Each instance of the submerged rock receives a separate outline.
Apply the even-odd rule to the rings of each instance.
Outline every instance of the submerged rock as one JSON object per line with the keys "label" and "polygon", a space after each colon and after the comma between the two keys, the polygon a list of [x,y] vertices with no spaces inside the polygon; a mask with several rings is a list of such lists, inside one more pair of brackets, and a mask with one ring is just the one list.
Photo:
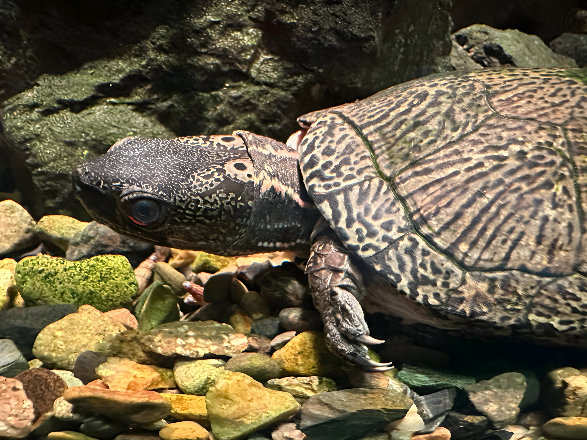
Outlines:
{"label": "submerged rock", "polygon": [[12,378],[0,377],[0,437],[9,438],[23,438],[27,436],[31,429],[35,416],[33,404],[27,396],[20,381]]}
{"label": "submerged rock", "polygon": [[28,363],[22,354],[18,349],[12,340],[6,339],[0,339],[0,376],[7,377],[14,377],[24,371],[29,369]]}
{"label": "submerged rock", "polygon": [[12,255],[19,251],[34,247],[39,241],[35,233],[36,226],[34,220],[28,212],[21,206],[17,203],[11,200],[5,200],[0,202],[0,257]]}
{"label": "submerged rock", "polygon": [[61,215],[49,215],[41,218],[37,223],[37,232],[40,237],[53,243],[63,251],[67,251],[69,244],[75,235],[84,229],[89,224],[86,222],[82,222],[72,217]]}

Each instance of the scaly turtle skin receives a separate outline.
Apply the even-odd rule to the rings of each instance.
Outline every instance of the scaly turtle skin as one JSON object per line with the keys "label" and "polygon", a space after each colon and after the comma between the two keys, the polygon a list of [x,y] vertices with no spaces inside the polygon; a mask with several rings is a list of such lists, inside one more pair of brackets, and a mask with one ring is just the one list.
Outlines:
{"label": "scaly turtle skin", "polygon": [[[312,246],[307,268],[314,302],[323,317],[329,348],[344,358],[374,370],[388,367],[369,360],[364,344],[381,342],[371,338],[358,302],[364,295],[361,274],[355,264],[367,266],[427,311],[423,318],[432,325],[464,327],[480,334],[507,334],[586,346],[587,328],[587,69],[512,69],[435,75],[390,88],[362,101],[309,114],[298,120],[304,129],[292,137],[287,145],[247,132],[236,132],[231,136],[204,136],[167,140],[126,138],[114,145],[106,155],[80,166],[74,173],[75,190],[88,211],[97,219],[123,234],[164,245],[230,254]],[[406,308],[396,296],[390,294],[388,308]]]}

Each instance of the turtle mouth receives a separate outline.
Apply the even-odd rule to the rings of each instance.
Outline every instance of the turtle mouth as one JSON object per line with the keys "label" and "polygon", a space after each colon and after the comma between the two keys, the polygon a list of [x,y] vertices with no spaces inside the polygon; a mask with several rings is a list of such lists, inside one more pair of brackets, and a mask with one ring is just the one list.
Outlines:
{"label": "turtle mouth", "polygon": [[302,128],[296,132],[291,135],[288,139],[286,143],[287,146],[295,150],[295,151],[299,151],[298,149],[308,131],[309,128]]}

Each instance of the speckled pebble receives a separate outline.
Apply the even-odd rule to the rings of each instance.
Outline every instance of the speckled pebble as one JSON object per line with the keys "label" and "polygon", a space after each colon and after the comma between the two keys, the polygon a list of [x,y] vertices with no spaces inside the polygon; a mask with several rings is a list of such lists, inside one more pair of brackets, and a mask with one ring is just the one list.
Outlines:
{"label": "speckled pebble", "polygon": [[200,395],[204,396],[212,385],[213,385],[224,369],[225,362],[218,359],[202,359],[204,360],[182,361],[177,361],[174,366],[174,374],[178,387],[186,394]]}
{"label": "speckled pebble", "polygon": [[22,383],[27,396],[33,403],[35,414],[37,418],[53,409],[53,404],[56,399],[62,396],[67,387],[65,381],[56,374],[49,370],[42,368],[37,368],[24,371],[15,378]]}

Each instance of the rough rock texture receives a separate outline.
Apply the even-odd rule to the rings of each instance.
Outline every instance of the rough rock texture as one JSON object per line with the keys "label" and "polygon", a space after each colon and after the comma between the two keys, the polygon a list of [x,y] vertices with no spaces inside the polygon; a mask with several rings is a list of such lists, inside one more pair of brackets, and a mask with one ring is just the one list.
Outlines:
{"label": "rough rock texture", "polygon": [[197,358],[210,354],[225,356],[232,356],[243,351],[248,345],[246,336],[236,332],[228,325],[213,321],[195,322],[183,322],[178,321],[161,325],[148,333],[141,341],[145,347],[154,352],[166,356],[183,356]]}
{"label": "rough rock texture", "polygon": [[325,343],[323,333],[315,331],[307,331],[296,336],[283,347],[272,355],[272,359],[275,359],[280,365],[284,371],[292,375],[338,377],[345,374],[348,369],[347,365],[328,350]]}
{"label": "rough rock texture", "polygon": [[42,238],[51,242],[57,246],[63,251],[67,251],[70,242],[75,235],[86,227],[89,223],[80,221],[71,217],[62,215],[49,215],[41,218],[37,223],[37,234]]}
{"label": "rough rock texture", "polygon": [[16,262],[14,259],[6,258],[0,260],[0,310],[1,310],[10,306],[10,304],[17,292],[15,286],[14,273],[16,266]]}
{"label": "rough rock texture", "polygon": [[523,374],[514,372],[501,374],[485,381],[481,381],[475,384],[465,386],[464,388],[468,395],[469,399],[478,411],[487,416],[489,420],[495,428],[502,428],[515,422],[520,411],[519,405],[523,398],[526,387],[526,380]]}
{"label": "rough rock texture", "polygon": [[243,437],[255,431],[260,430],[278,421],[286,419],[293,415],[299,410],[300,406],[290,394],[283,392],[266,389],[259,383],[245,374],[226,371],[210,389],[206,395],[206,404],[209,418],[214,436],[218,440],[235,440]]}
{"label": "rough rock texture", "polygon": [[266,355],[257,353],[242,353],[236,355],[229,359],[225,366],[225,370],[244,373],[256,380],[262,382],[278,378],[282,376],[282,370],[278,363],[273,359]]}
{"label": "rough rock texture", "polygon": [[35,307],[15,308],[4,311],[0,311],[0,338],[11,339],[22,353],[25,358],[29,360],[33,358],[32,349],[36,338],[40,331],[50,324],[61,319],[67,315],[77,311],[77,306],[70,304],[64,305],[40,306]]}
{"label": "rough rock texture", "polygon": [[36,418],[52,410],[54,401],[63,395],[63,392],[67,389],[67,385],[63,379],[56,374],[49,370],[41,368],[35,368],[23,372],[16,377],[22,384],[27,396],[33,403]]}
{"label": "rough rock texture", "polygon": [[270,389],[287,392],[291,394],[299,403],[303,404],[311,397],[318,394],[337,390],[336,383],[331,379],[325,377],[313,376],[307,377],[286,377],[278,379],[270,379],[265,386]]}
{"label": "rough rock texture", "polygon": [[201,359],[203,360],[185,361],[177,361],[174,366],[174,375],[178,386],[185,394],[199,395],[204,396],[222,373],[224,369],[225,362],[219,359]]}
{"label": "rough rock texture", "polygon": [[160,395],[170,403],[171,407],[171,417],[177,420],[186,420],[196,422],[206,427],[210,426],[207,413],[205,398],[205,396],[199,396],[184,394],[161,393]]}
{"label": "rough rock texture", "polygon": [[125,331],[125,326],[103,315],[103,313],[88,305],[79,308],[78,312],[71,314],[56,322],[45,327],[38,335],[33,348],[33,354],[50,367],[68,370],[72,370],[78,355],[87,350],[109,353],[109,343],[116,334]]}
{"label": "rough rock texture", "polygon": [[574,59],[579,67],[587,67],[587,34],[564,33],[549,43],[549,46],[553,52]]}
{"label": "rough rock texture", "polygon": [[11,200],[0,201],[0,257],[14,254],[18,251],[33,247],[38,242],[38,238],[35,233],[35,224],[34,220],[28,212],[21,206],[17,203]]}
{"label": "rough rock texture", "polygon": [[[501,30],[495,29],[485,25],[477,24],[453,33],[453,41],[464,50],[460,51],[457,47],[453,48],[451,59],[460,59],[467,56],[475,63],[483,67],[501,67],[505,66],[524,67],[577,67],[577,63],[571,58],[555,53],[537,36],[525,34],[515,29]],[[468,68],[470,63],[464,60],[464,66],[454,66]]]}
{"label": "rough rock texture", "polygon": [[152,368],[146,365],[142,365],[128,359],[116,357],[110,357],[107,362],[100,365],[95,369],[96,373],[110,389],[120,391],[138,391],[146,389],[154,382],[160,379],[160,374]]}
{"label": "rough rock texture", "polygon": [[196,422],[188,421],[183,421],[181,422],[171,423],[169,424],[159,431],[159,435],[162,440],[209,440],[209,432]]}
{"label": "rough rock texture", "polygon": [[18,289],[28,305],[71,304],[81,305],[88,304],[104,312],[128,305],[137,290],[137,282],[131,266],[125,257],[117,255],[105,255],[78,262],[71,262],[61,258],[43,256],[27,257],[20,261],[16,267],[15,278]]}
{"label": "rough rock texture", "polygon": [[118,420],[136,423],[152,423],[168,416],[171,412],[171,405],[158,393],[151,391],[140,391],[136,392],[118,391],[96,388],[88,386],[76,387],[67,389],[63,395],[64,399],[71,403],[79,410],[93,414],[98,414]]}
{"label": "rough rock texture", "polygon": [[550,420],[540,427],[547,436],[563,440],[584,440],[587,436],[587,417],[558,417]]}
{"label": "rough rock texture", "polygon": [[138,330],[147,332],[164,323],[174,322],[179,320],[178,297],[174,294],[169,286],[163,284],[159,281],[154,281],[141,295],[135,306],[134,311],[135,315],[138,319]]}
{"label": "rough rock texture", "polygon": [[10,378],[0,377],[0,437],[25,438],[29,433],[35,417],[33,404],[28,398],[20,381]]}
{"label": "rough rock texture", "polygon": [[237,128],[284,140],[296,129],[295,118],[304,112],[362,98],[392,85],[449,67],[445,61],[450,49],[449,0],[399,0],[395,2],[375,0],[329,3],[316,0],[305,2],[268,0],[261,2],[246,0],[207,2],[181,0],[172,7],[153,0],[133,3],[129,8],[111,0],[89,9],[61,1],[53,6],[6,1],[8,12],[0,18],[4,37],[0,46],[0,100],[19,92],[5,103],[4,128],[0,150],[0,164],[8,162],[6,182],[0,189],[27,194],[27,206],[35,216],[71,213],[76,217],[86,215],[72,196],[68,174],[75,163],[103,152],[118,139],[133,135],[166,137],[191,134],[229,133]]}
{"label": "rough rock texture", "polygon": [[385,389],[362,389],[356,388],[344,390],[322,393],[311,397],[302,407],[300,428],[309,438],[318,440],[334,438],[333,433],[337,434],[337,438],[341,440],[361,436],[378,429],[382,429],[391,422],[403,418],[414,403],[404,393]]}
{"label": "rough rock texture", "polygon": [[553,416],[574,417],[580,416],[587,417],[587,377],[581,374],[579,370],[569,367],[554,370],[548,373],[543,382],[543,400],[547,408]]}
{"label": "rough rock texture", "polygon": [[130,238],[117,233],[108,227],[94,221],[89,223],[86,227],[76,233],[71,239],[65,256],[67,260],[76,261],[89,258],[100,255],[115,254],[126,256],[133,267],[137,266],[153,252],[153,245]]}

